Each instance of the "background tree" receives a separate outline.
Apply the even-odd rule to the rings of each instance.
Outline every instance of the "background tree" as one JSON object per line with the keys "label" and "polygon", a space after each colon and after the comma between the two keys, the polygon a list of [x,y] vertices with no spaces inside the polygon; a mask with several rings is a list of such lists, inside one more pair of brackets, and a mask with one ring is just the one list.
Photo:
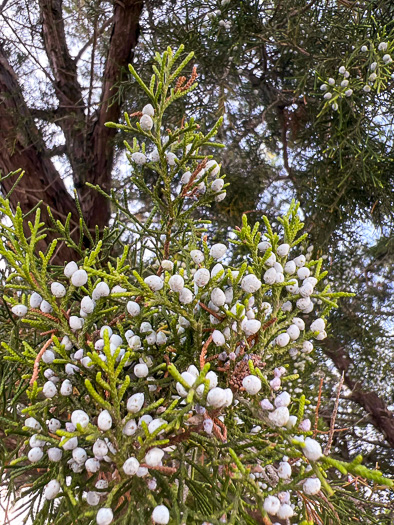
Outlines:
{"label": "background tree", "polygon": [[[138,37],[142,0],[128,0],[121,2],[64,3],[60,0],[43,0],[33,4],[25,2],[2,5],[2,26],[5,38],[0,49],[1,115],[1,138],[0,168],[3,174],[13,171],[16,165],[27,172],[11,196],[12,203],[20,202],[25,212],[41,201],[63,219],[71,210],[74,229],[79,227],[77,208],[52,159],[56,156],[69,165],[72,181],[87,227],[94,231],[96,225],[101,229],[108,224],[110,213],[109,202],[98,193],[88,188],[86,182],[96,183],[108,191],[111,186],[114,152],[113,140],[114,131],[104,126],[104,122],[117,120],[122,109],[117,86],[124,76],[127,66],[131,62]],[[54,125],[62,138],[60,142],[53,140],[53,132],[47,133]],[[8,192],[15,180],[5,179],[2,186]],[[75,55],[70,51],[74,45]]]}

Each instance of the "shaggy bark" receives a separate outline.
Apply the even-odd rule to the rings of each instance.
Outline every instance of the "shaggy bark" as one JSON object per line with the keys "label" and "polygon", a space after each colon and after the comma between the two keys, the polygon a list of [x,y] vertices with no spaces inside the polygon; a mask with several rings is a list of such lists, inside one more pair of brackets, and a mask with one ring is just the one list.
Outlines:
{"label": "shaggy bark", "polygon": [[[45,145],[26,104],[14,72],[0,46],[0,169],[3,176],[19,168],[27,172],[11,194],[10,199],[15,208],[18,202],[25,214],[41,201],[42,220],[48,225],[49,219],[46,206],[51,206],[55,219],[64,220],[70,211],[72,215],[72,226],[78,227],[78,219],[73,199],[67,191],[64,184],[51,160],[45,155]],[[15,179],[11,177],[2,181],[2,190],[7,194],[15,183]],[[66,246],[62,246],[58,252],[59,261],[72,255]],[[41,241],[39,248],[44,251],[48,243]],[[48,232],[48,239],[52,240],[54,236],[53,232]],[[30,235],[26,220],[25,229],[25,234]]]}
{"label": "shaggy bark", "polygon": [[[34,121],[38,117],[53,122],[63,130],[66,145],[60,151],[66,153],[72,169],[72,176],[86,224],[94,232],[96,224],[101,231],[108,223],[110,216],[110,203],[97,192],[87,187],[86,182],[99,185],[106,191],[110,191],[114,154],[113,140],[116,130],[104,127],[105,122],[119,120],[122,102],[118,95],[119,83],[125,76],[127,66],[132,60],[139,33],[139,22],[144,0],[128,0],[114,3],[109,46],[104,69],[99,109],[88,118],[88,110],[77,75],[77,61],[71,57],[66,40],[61,0],[40,0],[42,27],[42,37],[49,63],[51,76],[58,103],[56,109],[46,112],[40,111],[40,115],[28,108],[16,76],[4,52],[0,51],[0,94],[1,98],[0,119],[0,169],[4,175],[21,167],[26,173],[9,199],[14,207],[19,202],[25,214],[40,200],[61,220],[71,211],[74,224],[77,228],[78,218],[74,200],[70,195],[50,158],[55,153],[46,150],[43,138]],[[57,255],[55,262],[62,263],[66,257],[69,261],[74,255],[65,246]],[[8,179],[3,182],[3,192],[8,192],[14,181]],[[43,205],[43,220],[47,223],[48,217]]]}

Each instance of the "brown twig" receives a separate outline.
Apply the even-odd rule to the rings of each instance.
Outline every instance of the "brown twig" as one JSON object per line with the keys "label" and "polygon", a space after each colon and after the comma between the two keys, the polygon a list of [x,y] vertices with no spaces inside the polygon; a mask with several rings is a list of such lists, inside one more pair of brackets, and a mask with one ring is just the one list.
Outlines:
{"label": "brown twig", "polygon": [[184,76],[182,76],[178,78],[176,84],[174,92],[175,90],[175,94],[176,93],[181,89],[183,85],[186,80],[186,77]]}
{"label": "brown twig", "polygon": [[47,313],[42,312],[40,309],[34,308],[30,308],[30,312],[33,312],[41,315],[53,321],[58,324],[60,323],[59,319]]}
{"label": "brown twig", "polygon": [[208,362],[212,361],[218,358],[220,354],[216,354],[212,356],[211,356],[204,361]]}
{"label": "brown twig", "polygon": [[116,325],[118,321],[120,321],[124,319],[125,318],[125,314],[122,314],[120,315],[112,320],[112,321],[108,323],[110,327],[111,326]]}
{"label": "brown twig", "polygon": [[183,92],[190,88],[192,86],[196,79],[198,75],[197,72],[197,67],[195,66],[194,65],[191,76],[187,83],[182,87],[180,89],[181,92]]}
{"label": "brown twig", "polygon": [[218,418],[214,418],[214,423],[220,427],[223,431],[223,437],[226,442],[227,440],[227,428],[225,424],[219,419]]}
{"label": "brown twig", "polygon": [[[214,435],[223,442],[227,441],[226,440],[224,433],[222,434],[220,427],[217,423],[219,421],[216,417],[211,417],[206,411],[204,414],[204,419],[208,421],[208,419],[212,421],[213,426],[212,430]],[[226,437],[227,435],[227,428],[226,430]]]}
{"label": "brown twig", "polygon": [[173,467],[159,466],[153,467],[146,464],[141,464],[140,466],[151,470],[155,470],[164,474],[170,475],[176,473],[178,469],[177,469]]}
{"label": "brown twig", "polygon": [[53,330],[44,331],[46,332],[41,332],[40,335],[41,336],[52,334],[54,334],[59,330],[57,329],[51,329]]}
{"label": "brown twig", "polygon": [[70,310],[66,312],[64,309],[61,309],[61,311],[66,319],[68,322],[69,320],[70,315]]}
{"label": "brown twig", "polygon": [[39,364],[42,356],[51,344],[53,340],[53,336],[51,336],[51,337],[44,345],[40,351],[37,355],[34,362],[33,369],[33,374],[29,384],[30,384],[31,387],[36,379],[37,379],[39,371]]}
{"label": "brown twig", "polygon": [[220,321],[223,321],[224,319],[225,318],[221,316],[215,312],[207,306],[202,302],[200,300],[199,304],[203,309],[212,315],[217,319]]}
{"label": "brown twig", "polygon": [[338,410],[340,395],[344,381],[344,372],[342,372],[342,375],[340,381],[338,385],[337,394],[333,411],[330,424],[329,438],[326,446],[324,450],[324,454],[327,455],[329,454],[332,444],[333,440],[335,424],[335,422]]}
{"label": "brown twig", "polygon": [[205,358],[208,348],[208,347],[212,340],[212,335],[210,335],[205,343],[202,348],[200,356],[200,369],[203,369],[205,365]]}
{"label": "brown twig", "polygon": [[189,181],[182,190],[181,197],[185,197],[193,184],[197,176],[205,167],[207,163],[208,159],[208,157],[204,158],[202,162],[200,162],[194,171]]}
{"label": "brown twig", "polygon": [[278,318],[274,317],[273,318],[266,322],[262,327],[263,331],[264,331],[277,321],[277,319]]}

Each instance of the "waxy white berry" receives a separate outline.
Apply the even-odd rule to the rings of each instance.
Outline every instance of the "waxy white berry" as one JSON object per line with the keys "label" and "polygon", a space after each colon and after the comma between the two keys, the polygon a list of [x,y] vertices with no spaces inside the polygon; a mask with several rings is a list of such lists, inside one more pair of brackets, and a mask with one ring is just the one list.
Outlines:
{"label": "waxy white berry", "polygon": [[48,302],[45,300],[43,300],[40,305],[40,310],[44,313],[51,313],[52,309],[52,307],[49,302]]}
{"label": "waxy white berry", "polygon": [[170,519],[170,515],[169,511],[167,507],[163,505],[159,505],[154,508],[154,509],[152,513],[152,520],[155,524],[162,525],[166,525],[168,524]]}
{"label": "waxy white berry", "polygon": [[96,286],[93,291],[92,296],[93,301],[97,301],[101,298],[106,297],[110,294],[110,290],[108,284],[104,282],[99,282]]}
{"label": "waxy white berry", "polygon": [[137,430],[137,424],[135,420],[133,419],[131,419],[125,424],[122,430],[122,433],[127,436],[131,436],[134,435]]}
{"label": "waxy white berry", "polygon": [[303,492],[307,495],[315,495],[319,493],[321,489],[321,483],[319,479],[317,478],[309,478],[303,482]]}
{"label": "waxy white berry", "polygon": [[320,444],[315,440],[309,437],[308,436],[305,440],[305,445],[302,449],[303,453],[307,459],[308,459],[312,461],[316,461],[322,457],[322,450]]}
{"label": "waxy white berry", "polygon": [[104,410],[98,415],[97,425],[100,430],[105,431],[109,430],[112,426],[112,418],[108,410]]}
{"label": "waxy white berry", "polygon": [[97,458],[101,459],[108,454],[108,447],[105,441],[100,439],[97,439],[93,446],[93,453]]}
{"label": "waxy white berry", "polygon": [[70,316],[69,321],[69,325],[72,330],[81,330],[83,327],[84,323],[84,319],[77,316]]}
{"label": "waxy white berry", "polygon": [[268,414],[269,419],[275,426],[282,427],[286,425],[288,421],[290,416],[289,411],[287,407],[281,407],[277,408]]}
{"label": "waxy white berry", "polygon": [[11,309],[12,313],[19,317],[23,317],[27,314],[28,310],[28,309],[25,305],[19,304],[20,305],[16,305]]}
{"label": "waxy white berry", "polygon": [[40,461],[42,458],[44,454],[42,448],[40,447],[34,447],[32,448],[31,448],[28,454],[28,458],[30,462],[34,463]]}
{"label": "waxy white berry", "polygon": [[153,447],[155,448],[150,449],[145,456],[145,461],[144,461],[147,465],[151,467],[155,467],[159,466],[161,462],[165,452],[157,447]]}
{"label": "waxy white berry", "polygon": [[52,418],[48,423],[48,428],[50,432],[54,433],[59,429],[61,428],[61,424],[60,421],[54,418]]}
{"label": "waxy white berry", "polygon": [[145,115],[149,115],[147,116],[153,117],[154,115],[154,109],[152,105],[150,104],[148,104],[143,107],[142,112]]}
{"label": "waxy white berry", "polygon": [[51,381],[47,381],[44,385],[42,390],[45,397],[48,398],[53,398],[57,393],[57,388],[55,384]]}
{"label": "waxy white berry", "polygon": [[208,394],[207,397],[207,404],[215,408],[220,408],[226,405],[227,397],[226,391],[219,387],[214,387],[216,388],[211,389]]}
{"label": "waxy white berry", "polygon": [[72,452],[72,456],[75,462],[79,464],[84,464],[87,459],[87,455],[86,451],[82,448],[80,447],[75,447]]}
{"label": "waxy white berry", "polygon": [[277,497],[273,496],[268,496],[264,501],[263,507],[266,512],[271,515],[274,516],[276,515],[280,507],[280,501]]}
{"label": "waxy white berry", "polygon": [[86,460],[85,465],[86,470],[91,473],[95,473],[99,471],[100,467],[100,461],[95,458],[90,458]]}
{"label": "waxy white berry", "polygon": [[277,277],[277,273],[275,269],[274,267],[270,268],[264,273],[263,278],[264,282],[267,284],[274,284],[276,281]]}
{"label": "waxy white berry", "polygon": [[47,453],[49,461],[55,462],[59,462],[62,458],[63,452],[61,449],[54,447],[47,449]]}
{"label": "waxy white berry", "polygon": [[111,509],[109,508],[100,508],[98,512],[96,517],[96,521],[97,525],[109,525],[112,523],[113,519],[113,513]]}
{"label": "waxy white berry", "polygon": [[184,280],[182,276],[177,274],[171,276],[168,282],[170,289],[174,292],[181,292],[181,291],[184,287]]}
{"label": "waxy white berry", "polygon": [[248,337],[255,334],[260,330],[261,326],[261,322],[256,319],[248,319],[243,325],[243,330],[246,336]]}
{"label": "waxy white berry", "polygon": [[76,262],[72,261],[65,266],[64,271],[64,275],[69,278],[71,278],[74,273],[78,270],[78,266],[77,266]]}
{"label": "waxy white berry", "polygon": [[281,347],[285,347],[290,341],[290,337],[288,333],[280,333],[276,338],[276,344]]}
{"label": "waxy white berry", "polygon": [[192,260],[197,264],[201,264],[204,260],[204,255],[202,251],[198,250],[192,250],[190,253]]}
{"label": "waxy white berry", "polygon": [[93,312],[95,304],[93,300],[88,296],[84,296],[82,300],[81,301],[81,309],[84,313],[89,314]]}
{"label": "waxy white berry", "polygon": [[209,282],[210,278],[210,273],[208,269],[204,268],[199,268],[194,275],[194,280],[195,284],[199,287],[204,287]]}
{"label": "waxy white berry", "polygon": [[325,323],[324,319],[320,318],[318,318],[311,323],[310,328],[311,331],[316,332],[314,331],[320,332],[324,330],[325,328]]}
{"label": "waxy white berry", "polygon": [[222,346],[226,343],[225,338],[222,332],[218,330],[214,330],[212,333],[212,340],[216,346]]}
{"label": "waxy white berry", "polygon": [[73,387],[71,382],[67,379],[62,382],[62,383],[60,391],[61,395],[66,396],[70,396],[72,393]]}
{"label": "waxy white berry", "polygon": [[139,464],[138,460],[134,457],[129,457],[124,463],[122,468],[125,474],[129,476],[132,476],[136,474],[139,468]]}
{"label": "waxy white berry", "polygon": [[149,372],[148,366],[144,363],[140,363],[140,364],[135,365],[134,370],[134,374],[139,378],[143,378],[148,376]]}
{"label": "waxy white berry", "polygon": [[257,394],[261,389],[262,385],[261,380],[256,376],[252,375],[248,375],[243,379],[242,384],[248,394],[253,395]]}
{"label": "waxy white berry", "polygon": [[276,252],[279,257],[283,257],[287,255],[288,255],[290,249],[290,245],[286,243],[279,245],[276,251]]}
{"label": "waxy white berry", "polygon": [[279,463],[278,474],[279,478],[284,479],[290,479],[291,477],[292,472],[291,465],[286,461]]}
{"label": "waxy white berry", "polygon": [[262,284],[260,280],[253,274],[250,274],[242,278],[241,287],[246,293],[253,293],[259,290]]}
{"label": "waxy white berry", "polygon": [[132,161],[136,163],[134,164],[140,165],[144,165],[147,161],[146,155],[140,152],[136,152],[131,155],[131,157]]}
{"label": "waxy white berry", "polygon": [[288,519],[294,515],[294,511],[292,507],[290,505],[286,504],[282,504],[279,509],[277,513],[277,517],[284,520],[287,519]]}
{"label": "waxy white berry", "polygon": [[159,276],[153,275],[150,276],[144,279],[144,282],[148,285],[151,290],[155,292],[160,290],[162,289],[164,284],[162,280]]}
{"label": "waxy white berry", "polygon": [[41,295],[35,292],[33,292],[29,299],[29,304],[31,308],[39,308],[40,305],[42,301],[42,299]]}
{"label": "waxy white berry", "polygon": [[279,408],[280,407],[286,407],[290,404],[291,400],[291,398],[288,392],[285,391],[276,397],[275,402],[274,400],[275,407]]}
{"label": "waxy white berry", "polygon": [[153,121],[150,115],[145,114],[141,117],[140,121],[140,125],[142,130],[145,131],[150,131],[153,127]]}
{"label": "waxy white berry", "polygon": [[57,496],[61,489],[60,483],[56,480],[52,480],[45,486],[44,493],[44,498],[47,500],[51,500],[55,498]]}
{"label": "waxy white berry", "polygon": [[75,272],[74,272],[71,278],[71,282],[74,286],[79,287],[83,286],[87,283],[88,279],[88,275],[86,271],[82,269]]}
{"label": "waxy white berry", "polygon": [[221,243],[216,243],[218,244],[213,245],[210,250],[210,254],[213,258],[217,260],[222,258],[226,253],[227,249],[227,246]]}

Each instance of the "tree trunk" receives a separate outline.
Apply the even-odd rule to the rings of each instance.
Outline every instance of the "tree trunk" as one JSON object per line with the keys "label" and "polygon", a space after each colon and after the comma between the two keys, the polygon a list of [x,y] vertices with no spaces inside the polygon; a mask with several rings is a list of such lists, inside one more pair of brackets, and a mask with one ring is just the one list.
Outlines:
{"label": "tree trunk", "polygon": [[[100,186],[108,193],[111,188],[111,174],[113,166],[115,130],[103,126],[108,121],[118,121],[121,109],[121,101],[118,96],[119,83],[125,76],[128,65],[132,60],[139,33],[139,22],[144,0],[126,0],[114,3],[109,47],[104,69],[99,109],[87,119],[88,110],[79,81],[76,61],[70,55],[66,40],[61,0],[39,0],[43,41],[51,70],[50,74],[58,103],[55,122],[63,131],[65,138],[64,150],[71,165],[74,184],[79,199],[86,224],[91,231],[95,231],[96,224],[101,231],[108,224],[110,217],[110,203],[96,191],[87,187],[86,182]],[[3,176],[21,167],[26,173],[10,197],[11,204],[15,207],[19,202],[23,213],[27,213],[42,199],[42,220],[49,225],[49,219],[46,207],[50,207],[54,216],[63,222],[70,211],[72,215],[72,226],[77,234],[79,219],[74,200],[67,190],[58,172],[50,159],[42,136],[34,121],[35,115],[28,108],[16,76],[4,52],[0,48],[0,168]],[[76,257],[75,253],[63,245],[56,253],[53,261],[59,264]],[[3,192],[8,193],[15,181],[10,178],[3,181]],[[45,118],[46,111],[40,111],[40,118]],[[48,241],[56,236],[50,231]],[[44,241],[39,249],[46,250]]]}
{"label": "tree trunk", "polygon": [[143,5],[143,0],[128,0],[114,3],[112,29],[103,77],[103,81],[99,108],[90,120],[86,118],[87,108],[82,95],[82,90],[78,81],[76,64],[70,55],[66,41],[62,9],[62,0],[40,0],[44,44],[55,82],[56,95],[59,101],[60,124],[66,139],[67,154],[72,167],[74,183],[86,224],[90,230],[94,231],[97,224],[100,230],[107,226],[110,216],[110,202],[96,191],[86,186],[86,182],[99,186],[106,192],[110,192],[114,152],[113,140],[116,130],[104,127],[106,121],[118,121],[122,104],[118,96],[118,84],[127,70],[128,63],[132,61],[134,48],[137,43],[139,32],[139,20]]}
{"label": "tree trunk", "polygon": [[[72,227],[78,228],[78,218],[74,202],[52,162],[45,154],[45,145],[26,104],[14,72],[0,46],[0,169],[3,177],[16,169],[20,168],[26,173],[9,197],[14,209],[19,202],[24,214],[29,211],[41,201],[41,218],[48,226],[50,222],[47,210],[48,205],[51,209],[55,218],[64,221],[68,214],[72,213]],[[64,245],[57,251],[56,262],[60,263],[75,258],[75,252]],[[10,177],[2,181],[2,190],[7,194],[15,183],[15,178]],[[41,241],[39,248],[44,252],[48,242]],[[56,236],[53,232],[49,231],[47,240],[50,241]],[[29,236],[30,232],[26,221],[24,229],[25,235]]]}
{"label": "tree trunk", "polygon": [[[106,122],[117,122],[120,116],[121,108],[121,103],[118,93],[118,85],[121,80],[126,80],[128,73],[128,64],[132,62],[135,47],[137,43],[139,34],[139,20],[143,5],[143,0],[127,0],[121,3],[117,1],[114,6],[113,25],[108,55],[106,62],[100,105],[89,144],[92,149],[92,160],[89,164],[86,176],[88,181],[94,184],[98,184],[104,191],[109,192],[111,187],[111,176],[113,164],[114,152],[113,142],[117,129],[104,127]],[[82,184],[79,193],[86,221],[89,227],[94,228],[96,223],[101,227],[108,224],[110,210],[108,201],[95,191]]]}

